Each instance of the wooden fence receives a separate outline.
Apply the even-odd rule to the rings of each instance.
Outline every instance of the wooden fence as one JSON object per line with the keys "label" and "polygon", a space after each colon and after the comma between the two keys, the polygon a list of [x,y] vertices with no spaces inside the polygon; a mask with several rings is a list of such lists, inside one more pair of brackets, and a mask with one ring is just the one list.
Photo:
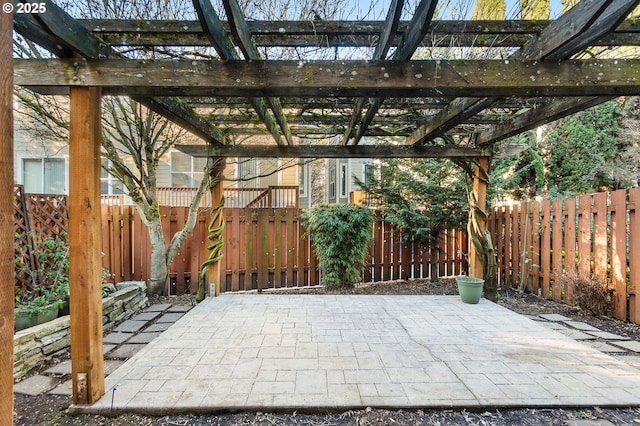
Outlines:
{"label": "wooden fence", "polygon": [[[225,208],[223,213],[226,221],[224,255],[222,261],[221,291],[260,290],[269,288],[311,286],[320,284],[318,265],[312,246],[299,219],[301,210],[294,208]],[[403,243],[401,234],[390,225],[378,219],[373,226],[369,260],[362,278],[366,282],[463,274],[467,270],[466,253],[467,242],[466,233],[462,231],[444,232],[434,248],[423,248],[411,243]],[[137,280],[147,281],[150,275],[150,243],[147,230],[134,207],[123,203],[122,196],[104,198],[101,208],[103,266],[109,273],[110,282]],[[16,232],[23,240],[16,241],[16,247],[22,247],[28,242],[28,230],[36,230],[42,234],[57,234],[66,229],[68,220],[66,197],[23,193],[21,187],[16,187]],[[206,232],[210,209],[200,209],[194,230],[187,238],[171,266],[168,287],[169,295],[196,291],[199,268],[206,258]],[[160,207],[166,242],[186,223],[188,207]],[[16,275],[16,285],[34,285],[27,276]]]}
{"label": "wooden fence", "polygon": [[[299,221],[300,209],[278,209],[258,208],[252,209],[224,208],[226,224],[224,234],[225,242],[222,268],[221,291],[258,290],[270,288],[312,286],[320,284],[317,262],[309,239]],[[467,241],[465,232],[454,231],[443,234],[437,248],[425,249],[410,243],[403,244],[399,233],[386,223],[378,220],[372,230],[372,244],[370,250],[370,261],[362,278],[366,281],[383,281],[404,278],[428,278],[435,274],[439,276],[465,273],[467,266],[465,255]],[[104,263],[116,281],[129,280],[146,280],[149,275],[149,241],[147,232],[132,206],[103,205],[103,241]],[[206,228],[209,210],[202,209],[193,232],[188,238],[171,266],[169,289],[170,295],[196,291],[198,269],[206,257]],[[161,207],[161,214],[167,238],[183,226],[186,219],[187,208]]]}
{"label": "wooden fence", "polygon": [[569,274],[578,274],[588,277],[595,277],[608,283],[612,315],[617,318],[640,323],[640,298],[636,298],[635,292],[640,280],[640,213],[637,208],[640,198],[640,188],[605,193],[590,194],[574,198],[540,201],[495,208],[491,215],[490,226],[498,258],[499,278],[504,286],[524,286],[533,292],[555,300],[572,304],[574,300],[574,289],[564,285],[560,277]]}

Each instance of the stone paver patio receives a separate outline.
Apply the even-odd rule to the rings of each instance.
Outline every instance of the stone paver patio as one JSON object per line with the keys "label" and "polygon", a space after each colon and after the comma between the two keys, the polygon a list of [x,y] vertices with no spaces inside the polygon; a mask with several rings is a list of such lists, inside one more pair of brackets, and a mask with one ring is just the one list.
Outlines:
{"label": "stone paver patio", "polygon": [[187,412],[199,413],[232,410],[269,410],[380,407],[434,407],[517,407],[640,406],[640,370],[581,342],[576,341],[540,323],[484,300],[479,305],[465,305],[455,296],[225,295],[205,300],[142,349],[106,379],[106,395],[91,407],[72,407],[70,411],[110,414],[129,412],[156,414]]}

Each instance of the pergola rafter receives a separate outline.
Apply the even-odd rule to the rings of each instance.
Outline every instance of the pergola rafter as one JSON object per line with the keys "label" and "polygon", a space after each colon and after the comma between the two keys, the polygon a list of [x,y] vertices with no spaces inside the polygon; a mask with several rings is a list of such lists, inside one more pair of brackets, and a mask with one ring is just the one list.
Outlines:
{"label": "pergola rafter", "polygon": [[[46,1],[47,12],[42,14],[15,14],[16,30],[26,37],[32,40],[59,57],[69,57],[76,55],[86,58],[97,59],[103,59],[109,57],[119,57],[120,55],[102,42],[85,27],[52,2]],[[148,97],[134,97],[135,100],[150,109],[163,116],[210,143],[217,144],[227,144],[226,138],[222,131],[206,122],[177,99],[150,96]]]}

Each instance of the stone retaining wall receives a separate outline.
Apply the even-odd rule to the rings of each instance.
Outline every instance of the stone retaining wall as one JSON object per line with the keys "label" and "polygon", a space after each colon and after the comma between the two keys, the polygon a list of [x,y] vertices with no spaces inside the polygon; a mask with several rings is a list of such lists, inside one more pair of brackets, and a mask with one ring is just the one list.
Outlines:
{"label": "stone retaining wall", "polygon": [[[14,378],[20,378],[36,366],[40,365],[61,350],[69,348],[70,344],[70,316],[63,316],[49,322],[17,332],[14,336]],[[123,282],[116,285],[117,291],[103,299],[103,329],[106,334],[123,320],[131,317],[147,305],[146,287],[144,282]]]}

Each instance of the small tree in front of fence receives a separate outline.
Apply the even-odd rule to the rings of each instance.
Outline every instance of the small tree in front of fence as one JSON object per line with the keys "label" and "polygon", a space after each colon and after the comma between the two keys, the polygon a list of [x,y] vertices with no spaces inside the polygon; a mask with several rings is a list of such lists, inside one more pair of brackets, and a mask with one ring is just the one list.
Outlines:
{"label": "small tree in front of fence", "polygon": [[307,230],[314,245],[314,250],[318,258],[323,284],[329,287],[351,287],[356,283],[361,281],[362,271],[367,257],[369,244],[371,239],[371,231],[374,218],[373,213],[369,208],[363,206],[330,204],[332,205],[320,205],[306,211],[302,215],[303,224]]}
{"label": "small tree in front of fence", "polygon": [[[423,247],[429,247],[432,251],[439,250],[443,231],[462,228],[467,221],[468,209],[464,173],[448,161],[435,159],[386,159],[380,161],[379,171],[367,173],[365,181],[355,180],[371,197],[380,208],[384,220],[394,225],[400,232],[404,243],[412,242]],[[439,278],[436,256],[431,256],[431,280],[436,282]]]}

